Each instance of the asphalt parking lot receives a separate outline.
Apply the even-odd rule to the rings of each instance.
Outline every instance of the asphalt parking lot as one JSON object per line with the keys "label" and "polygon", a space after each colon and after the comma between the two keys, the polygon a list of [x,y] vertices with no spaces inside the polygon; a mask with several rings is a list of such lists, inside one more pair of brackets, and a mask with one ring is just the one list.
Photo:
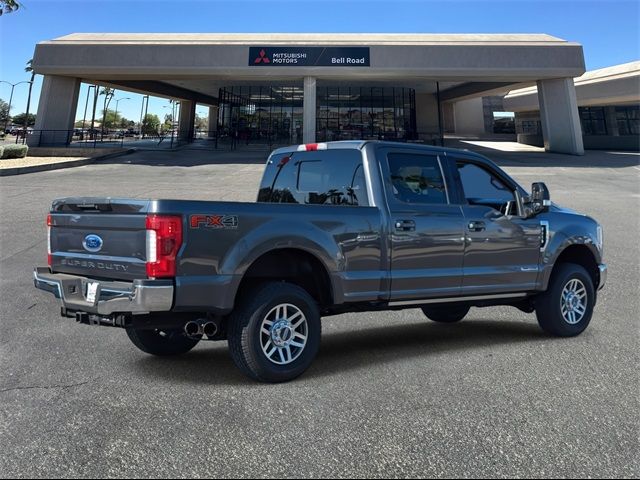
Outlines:
{"label": "asphalt parking lot", "polygon": [[260,155],[245,163],[242,151],[220,158],[207,151],[141,152],[104,163],[76,168],[0,178],[0,255],[2,314],[0,329],[0,477],[185,477],[189,476],[316,477],[511,477],[636,477],[640,474],[639,437],[640,201],[640,169],[637,155],[591,152],[585,157],[496,153],[509,173],[526,186],[537,179],[546,182],[555,201],[595,217],[603,224],[609,277],[589,329],[577,339],[553,339],[542,334],[533,316],[510,308],[473,309],[466,321],[455,325],[430,324],[419,310],[343,315],[325,320],[322,349],[312,368],[299,380],[283,385],[259,385],[248,380],[233,366],[225,343],[202,343],[187,356],[171,359],[152,358],[135,349],[122,330],[81,326],[58,316],[55,299],[32,288],[32,266],[46,264],[45,217],[52,199],[72,195],[254,200],[262,167]]}

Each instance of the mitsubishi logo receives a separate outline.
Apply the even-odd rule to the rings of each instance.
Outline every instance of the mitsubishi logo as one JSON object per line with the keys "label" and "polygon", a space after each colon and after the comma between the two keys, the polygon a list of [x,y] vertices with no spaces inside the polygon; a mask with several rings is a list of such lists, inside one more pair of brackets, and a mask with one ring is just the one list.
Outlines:
{"label": "mitsubishi logo", "polygon": [[259,53],[259,57],[255,59],[254,63],[257,64],[263,63],[268,64],[270,63],[270,59],[266,56],[266,52],[263,48]]}

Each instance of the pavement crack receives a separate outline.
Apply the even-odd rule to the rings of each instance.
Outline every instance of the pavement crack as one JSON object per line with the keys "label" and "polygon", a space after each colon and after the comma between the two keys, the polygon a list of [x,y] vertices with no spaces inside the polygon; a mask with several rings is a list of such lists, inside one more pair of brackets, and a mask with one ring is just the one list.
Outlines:
{"label": "pavement crack", "polygon": [[59,389],[66,390],[72,388],[79,387],[90,383],[90,381],[83,382],[72,384],[53,385],[47,386],[29,386],[17,387],[5,389],[0,390],[0,393],[3,393],[11,391],[27,390],[42,389],[48,390],[55,389]]}
{"label": "pavement crack", "polygon": [[1,259],[0,258],[0,262],[4,262],[13,258],[41,244],[42,243],[46,242],[46,238],[44,239],[38,240],[38,241],[26,248]]}

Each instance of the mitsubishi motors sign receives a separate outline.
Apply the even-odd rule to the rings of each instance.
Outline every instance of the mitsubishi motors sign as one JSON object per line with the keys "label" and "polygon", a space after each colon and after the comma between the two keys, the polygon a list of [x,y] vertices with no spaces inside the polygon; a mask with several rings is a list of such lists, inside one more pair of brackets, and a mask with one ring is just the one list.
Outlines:
{"label": "mitsubishi motors sign", "polygon": [[275,47],[249,47],[249,66],[275,67],[282,66],[300,66],[305,67],[312,66],[335,67],[370,67],[370,52],[368,47]]}

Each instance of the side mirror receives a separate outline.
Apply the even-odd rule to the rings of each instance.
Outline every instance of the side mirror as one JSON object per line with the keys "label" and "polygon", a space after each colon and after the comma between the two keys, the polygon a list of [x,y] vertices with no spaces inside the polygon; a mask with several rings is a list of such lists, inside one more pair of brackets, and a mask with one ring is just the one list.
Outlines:
{"label": "side mirror", "polygon": [[544,182],[537,182],[532,184],[529,206],[532,216],[548,211],[551,205],[550,194],[548,189]]}

